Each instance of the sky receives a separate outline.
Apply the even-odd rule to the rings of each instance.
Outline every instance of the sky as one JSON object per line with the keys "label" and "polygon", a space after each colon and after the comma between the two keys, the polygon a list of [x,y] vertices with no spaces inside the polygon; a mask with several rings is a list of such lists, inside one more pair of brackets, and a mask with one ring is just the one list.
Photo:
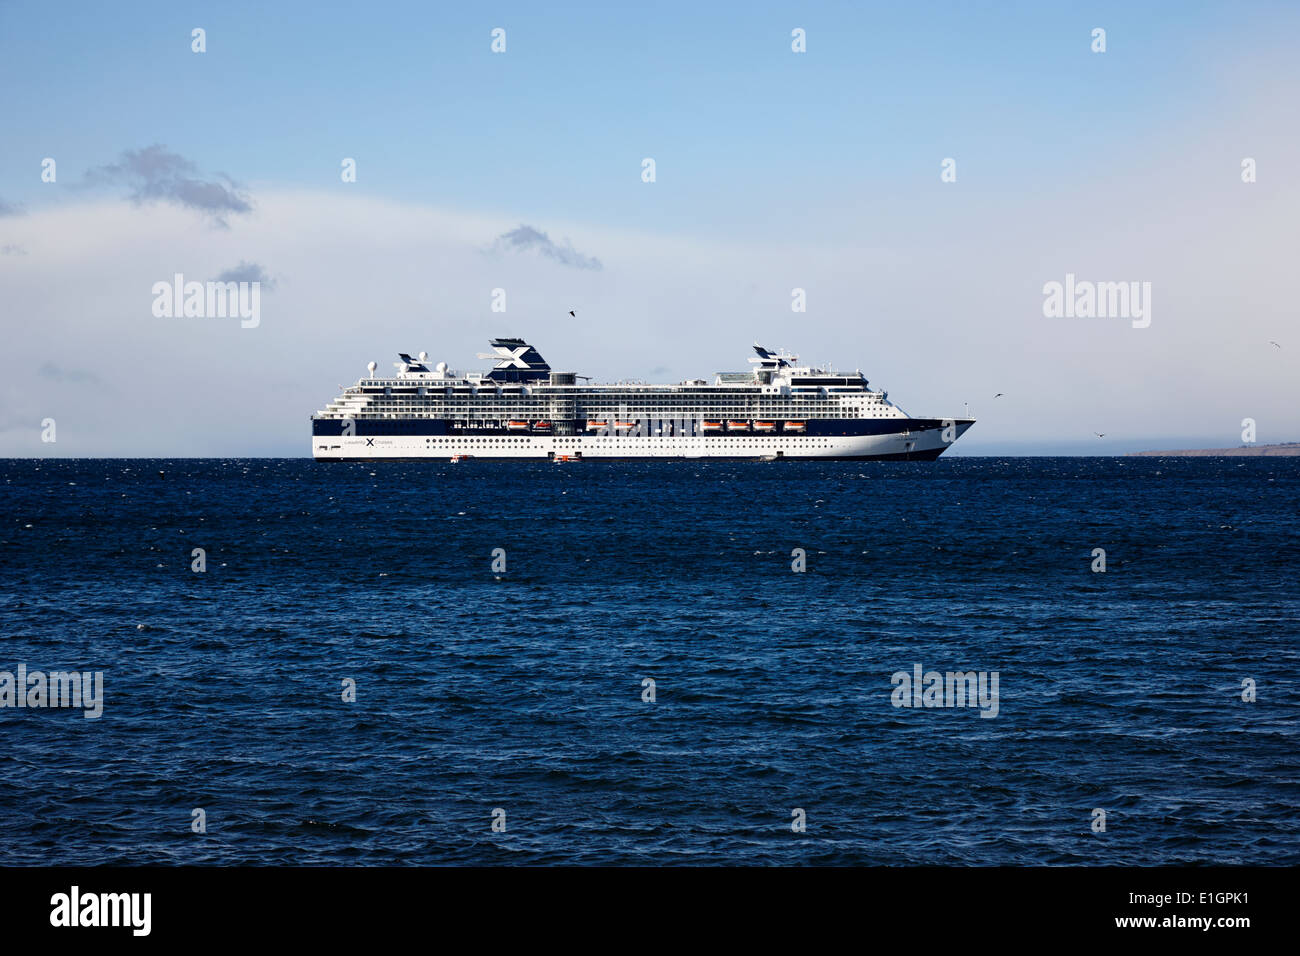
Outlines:
{"label": "sky", "polygon": [[[385,370],[402,350],[471,370],[492,336],[525,336],[555,367],[610,380],[676,381],[745,367],[754,341],[865,374],[911,415],[978,418],[951,454],[1078,454],[1239,445],[1249,417],[1261,442],[1300,440],[1294,264],[1300,208],[1300,6],[1278,3],[547,4],[47,4],[0,1],[0,456],[309,455],[309,417],[375,361]],[[259,321],[155,315],[155,283],[225,278],[261,281]],[[1077,280],[1150,283],[1149,325],[1123,317],[1045,316],[1045,284]]]}

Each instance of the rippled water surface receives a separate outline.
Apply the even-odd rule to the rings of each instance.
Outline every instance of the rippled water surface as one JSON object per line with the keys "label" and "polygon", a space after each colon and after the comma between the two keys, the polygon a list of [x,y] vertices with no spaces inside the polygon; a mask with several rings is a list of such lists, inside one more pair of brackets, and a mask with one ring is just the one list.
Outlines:
{"label": "rippled water surface", "polygon": [[[105,709],[97,721],[69,709],[0,709],[0,863],[536,863],[1111,864],[1300,862],[1298,459],[955,459],[929,463],[314,463],[310,461],[0,461],[0,671],[103,670]],[[893,707],[891,674],[923,670],[998,672],[998,710]],[[193,809],[206,811],[207,834],[191,832]],[[1093,548],[1106,549],[1106,573],[1092,572]],[[206,549],[206,572],[191,571],[193,548]],[[791,572],[794,548],[806,550],[806,573]],[[806,812],[807,833],[791,832],[794,808]],[[1092,833],[1093,810],[1106,810],[1106,832]],[[505,549],[506,572],[493,573],[494,548]],[[356,702],[341,700],[344,680],[356,681]],[[492,831],[494,809],[505,810],[506,831]],[[1259,699],[1242,702],[1247,678]]]}

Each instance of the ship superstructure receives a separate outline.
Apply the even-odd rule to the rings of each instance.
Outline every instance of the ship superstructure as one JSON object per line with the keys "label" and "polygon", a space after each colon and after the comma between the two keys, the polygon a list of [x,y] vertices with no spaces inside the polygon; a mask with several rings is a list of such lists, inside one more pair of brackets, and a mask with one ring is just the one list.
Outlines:
{"label": "ship superstructure", "polygon": [[797,356],[755,345],[750,370],[672,384],[594,383],[571,372],[556,372],[523,338],[493,338],[492,351],[478,356],[496,362],[488,372],[455,372],[444,361],[430,367],[426,353],[400,353],[393,375],[377,378],[373,361],[368,373],[312,417],[313,456],[320,460],[534,458],[569,460],[608,458],[773,458],[935,459],[974,423],[970,418],[912,418],[889,400],[887,392],[871,388],[865,376],[800,363]]}

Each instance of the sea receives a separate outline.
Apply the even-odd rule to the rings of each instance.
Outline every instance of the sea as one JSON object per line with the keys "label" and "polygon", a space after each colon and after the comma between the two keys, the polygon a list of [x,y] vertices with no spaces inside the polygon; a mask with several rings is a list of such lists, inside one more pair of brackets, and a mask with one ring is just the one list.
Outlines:
{"label": "sea", "polygon": [[307,460],[0,460],[0,865],[1115,865],[1300,863],[1300,539],[1300,458],[956,458],[927,462],[315,462]]}

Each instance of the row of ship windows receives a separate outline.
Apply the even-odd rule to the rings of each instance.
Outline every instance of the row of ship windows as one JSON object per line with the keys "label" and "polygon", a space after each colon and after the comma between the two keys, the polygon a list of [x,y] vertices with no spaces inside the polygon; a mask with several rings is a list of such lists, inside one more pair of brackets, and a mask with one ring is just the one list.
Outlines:
{"label": "row of ship windows", "polygon": [[680,396],[639,393],[622,396],[560,396],[530,395],[526,396],[485,394],[474,396],[465,394],[451,395],[432,394],[421,396],[408,392],[385,392],[376,391],[364,393],[344,393],[338,397],[361,400],[387,398],[435,402],[446,401],[469,402],[559,402],[573,404],[617,405],[631,403],[678,404],[700,404],[791,401],[810,401],[828,399],[871,401],[879,401],[883,397],[875,393],[845,392],[820,393],[816,392],[785,395],[775,394],[736,393],[713,396]]}
{"label": "row of ship windows", "polygon": [[[426,443],[437,444],[533,444],[533,440],[518,438],[425,438]],[[633,438],[611,438],[589,437],[582,439],[561,437],[553,439],[547,438],[539,440],[543,442],[553,442],[557,444],[573,444],[580,441],[610,443],[632,442]],[[704,438],[706,444],[772,444],[775,439],[760,439],[736,437],[722,438]],[[804,444],[815,442],[825,443],[825,439],[802,436],[783,436],[779,442],[797,441]],[[642,438],[671,436],[639,436]],[[679,438],[700,436],[676,436]]]}
{"label": "row of ship windows", "polygon": [[482,414],[512,415],[533,412],[548,412],[558,417],[570,417],[560,410],[572,411],[572,417],[610,414],[659,416],[690,411],[705,415],[741,414],[752,411],[758,414],[778,413],[782,411],[801,412],[811,406],[825,406],[850,410],[859,410],[863,407],[828,401],[816,401],[805,403],[762,403],[756,406],[743,404],[698,406],[675,405],[653,406],[602,406],[586,405],[578,407],[546,403],[425,403],[383,399],[354,405],[335,403],[336,408],[383,408],[423,410],[435,413],[446,411],[466,411],[471,409]]}
{"label": "row of ship windows", "polygon": [[[340,398],[358,398],[364,401],[385,398],[398,398],[405,402],[509,402],[513,405],[523,402],[564,402],[570,405],[623,405],[630,399],[635,402],[650,401],[646,394],[630,395],[626,398],[600,397],[578,399],[569,395],[416,395],[406,392],[343,393]],[[804,395],[714,395],[714,397],[684,398],[653,397],[656,405],[716,405],[726,402],[822,402],[829,398],[852,398],[864,402],[880,402],[879,395],[833,392],[829,394],[811,393]]]}
{"label": "row of ship windows", "polygon": [[632,388],[580,392],[564,391],[546,391],[535,388],[526,394],[516,389],[499,390],[491,386],[484,386],[477,392],[468,391],[464,386],[452,389],[435,386],[415,387],[400,384],[392,385],[377,384],[373,386],[346,388],[342,394],[359,395],[394,394],[427,395],[431,397],[447,396],[452,397],[484,397],[493,396],[513,398],[526,397],[563,400],[617,398],[625,396],[642,397],[648,394],[666,397],[694,398],[700,400],[712,400],[738,395],[772,396],[785,394],[795,396],[820,393],[824,388],[836,394],[877,394],[864,392],[856,385],[796,386],[784,393],[774,389],[762,390],[755,388],[747,389],[721,386],[681,390],[676,389]]}
{"label": "row of ship windows", "polygon": [[[359,420],[370,419],[405,419],[411,416],[385,413],[367,413],[351,413],[342,417],[351,417]],[[814,417],[818,420],[826,420],[840,418],[853,418],[853,415],[828,412],[821,412]],[[752,418],[756,416],[742,415],[736,416],[713,416],[721,420],[734,417]],[[483,422],[486,418],[470,419]]]}
{"label": "row of ship windows", "polygon": [[794,412],[778,412],[745,410],[713,413],[707,416],[679,415],[640,412],[622,413],[603,412],[582,416],[557,415],[547,410],[524,411],[518,410],[510,414],[492,413],[467,413],[459,410],[436,414],[408,410],[385,408],[363,409],[328,409],[327,413],[343,417],[366,418],[405,418],[489,422],[512,420],[542,420],[558,422],[577,420],[581,426],[587,421],[687,421],[765,420],[780,421],[787,420],[857,418],[863,414],[855,410],[823,409]]}
{"label": "row of ship windows", "polygon": [[376,401],[358,405],[332,404],[332,408],[343,410],[397,410],[416,411],[432,415],[471,414],[479,416],[523,416],[531,414],[548,414],[557,418],[598,417],[612,415],[623,417],[673,417],[688,413],[708,417],[744,415],[778,415],[783,412],[792,414],[821,413],[823,406],[829,410],[860,411],[862,407],[835,403],[810,403],[806,405],[766,404],[758,406],[722,405],[699,408],[624,406],[607,408],[588,406],[576,408],[551,405],[543,403],[499,405],[432,405],[395,401]]}
{"label": "row of ship windows", "polygon": [[575,397],[569,396],[506,396],[490,395],[470,396],[466,395],[444,396],[438,395],[420,396],[409,393],[371,393],[346,393],[339,398],[349,398],[377,400],[383,398],[431,402],[486,403],[494,401],[509,403],[552,402],[591,406],[627,404],[629,399],[636,403],[652,401],[658,405],[679,404],[704,405],[756,402],[801,402],[833,399],[840,400],[881,401],[880,396],[857,393],[804,394],[783,396],[777,395],[725,395],[684,398],[638,394],[624,397],[604,396]]}

